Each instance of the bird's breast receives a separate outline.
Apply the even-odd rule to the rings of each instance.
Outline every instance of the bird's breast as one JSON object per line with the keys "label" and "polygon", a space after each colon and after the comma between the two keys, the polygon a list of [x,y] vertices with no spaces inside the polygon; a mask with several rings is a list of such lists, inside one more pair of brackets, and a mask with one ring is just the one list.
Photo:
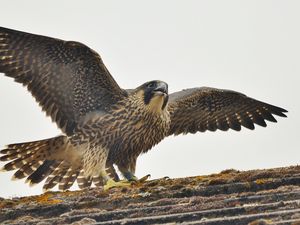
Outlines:
{"label": "bird's breast", "polygon": [[[110,149],[109,157],[110,161],[114,162],[123,159],[120,156],[136,157],[142,153],[148,151],[155,145],[161,141],[165,136],[166,138],[170,125],[170,117],[167,111],[161,115],[147,114],[135,114],[129,115],[125,120],[121,119],[119,122],[115,122],[118,124],[118,128],[114,129],[117,134],[115,140]],[[120,119],[115,119],[117,121]]]}

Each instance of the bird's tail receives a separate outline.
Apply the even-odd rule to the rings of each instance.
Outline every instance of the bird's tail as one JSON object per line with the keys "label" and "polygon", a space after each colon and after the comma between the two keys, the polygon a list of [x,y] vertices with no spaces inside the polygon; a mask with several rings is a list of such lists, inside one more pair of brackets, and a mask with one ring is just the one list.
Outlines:
{"label": "bird's tail", "polygon": [[[53,138],[31,142],[14,144],[10,144],[4,149],[0,151],[1,156],[0,161],[11,161],[6,164],[0,170],[5,171],[17,170],[11,179],[21,179],[26,178],[26,182],[32,185],[39,183],[46,178],[47,178],[43,188],[49,190],[58,184],[60,190],[66,190],[70,188],[82,172],[82,167],[81,158],[70,144],[67,136],[58,136]],[[86,181],[84,177],[81,176],[80,188],[85,188],[91,185],[89,181]]]}

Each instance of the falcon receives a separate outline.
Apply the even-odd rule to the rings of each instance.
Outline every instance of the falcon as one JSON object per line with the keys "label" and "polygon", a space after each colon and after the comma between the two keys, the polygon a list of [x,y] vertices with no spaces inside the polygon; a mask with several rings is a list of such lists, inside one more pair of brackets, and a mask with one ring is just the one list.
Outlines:
{"label": "falcon", "polygon": [[[76,180],[80,189],[88,188],[92,185],[110,187],[127,185],[131,182],[138,180],[135,175],[136,161],[139,155],[148,151],[166,137],[172,135],[221,130],[226,131],[230,129],[240,131],[242,126],[254,130],[254,124],[266,127],[266,121],[276,122],[275,116],[286,117],[286,110],[282,108],[250,98],[243,94],[234,91],[205,87],[187,89],[169,95],[167,83],[157,80],[147,82],[134,89],[122,89],[113,78],[105,66],[100,56],[93,50],[81,43],[32,34],[0,27],[0,72],[20,83],[28,89],[46,114],[57,124],[63,134],[52,138],[24,143],[10,144],[0,151],[1,155],[0,161],[9,161],[3,166],[2,171],[16,170],[13,179],[25,179],[31,186],[45,180],[44,189],[48,190],[58,185],[59,190],[68,190]],[[115,169],[116,165],[126,180],[120,181]]]}

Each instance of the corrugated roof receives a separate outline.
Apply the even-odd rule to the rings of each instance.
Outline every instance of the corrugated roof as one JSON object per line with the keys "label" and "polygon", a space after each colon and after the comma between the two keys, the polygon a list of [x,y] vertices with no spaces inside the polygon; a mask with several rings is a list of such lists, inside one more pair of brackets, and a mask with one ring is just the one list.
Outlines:
{"label": "corrugated roof", "polygon": [[161,179],[149,181],[145,183],[126,188],[117,188],[106,191],[95,188],[90,190],[70,192],[50,192],[39,196],[35,196],[11,199],[2,199],[0,203],[0,222],[4,224],[37,224],[41,225],[50,224],[167,224],[181,223],[189,224],[300,224],[300,166],[282,168],[245,171],[227,170],[217,174],[175,179]]}

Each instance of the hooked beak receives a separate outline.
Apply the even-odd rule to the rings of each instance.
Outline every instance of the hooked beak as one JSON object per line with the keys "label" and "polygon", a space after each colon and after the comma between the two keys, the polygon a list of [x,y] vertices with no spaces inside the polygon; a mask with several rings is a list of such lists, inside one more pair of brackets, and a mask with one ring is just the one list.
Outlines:
{"label": "hooked beak", "polygon": [[157,87],[152,91],[156,93],[154,94],[164,95],[168,95],[168,85],[166,83],[162,82],[158,83]]}
{"label": "hooked beak", "polygon": [[165,108],[167,104],[169,99],[168,90],[168,85],[166,83],[162,82],[160,82],[154,90],[153,89],[154,95],[163,96],[164,98],[163,104],[162,106],[162,110],[164,110],[164,108]]}

